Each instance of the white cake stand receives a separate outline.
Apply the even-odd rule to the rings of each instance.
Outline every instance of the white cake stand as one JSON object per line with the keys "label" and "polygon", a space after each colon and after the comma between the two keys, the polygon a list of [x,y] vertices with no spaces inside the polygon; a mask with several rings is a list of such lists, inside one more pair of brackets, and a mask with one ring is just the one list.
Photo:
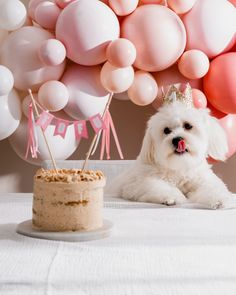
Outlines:
{"label": "white cake stand", "polygon": [[81,231],[59,232],[49,232],[38,229],[32,225],[32,220],[26,220],[18,225],[16,232],[19,234],[33,238],[45,239],[50,240],[54,240],[72,242],[79,242],[88,241],[106,238],[107,237],[111,235],[113,224],[111,221],[107,220],[103,220],[103,226],[100,228],[95,230],[87,231]]}

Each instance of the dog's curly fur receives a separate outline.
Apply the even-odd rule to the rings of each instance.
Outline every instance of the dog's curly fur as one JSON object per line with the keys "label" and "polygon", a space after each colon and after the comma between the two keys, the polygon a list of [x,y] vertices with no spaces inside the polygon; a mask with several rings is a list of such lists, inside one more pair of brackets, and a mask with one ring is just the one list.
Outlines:
{"label": "dog's curly fur", "polygon": [[[225,207],[232,195],[227,188],[223,181],[216,176],[211,169],[211,165],[208,164],[207,158],[211,157],[217,160],[224,160],[228,150],[227,139],[224,131],[215,118],[209,115],[209,109],[202,109],[188,108],[178,101],[170,105],[166,105],[159,109],[157,113],[150,118],[140,153],[133,167],[121,175],[117,177],[110,187],[112,188],[112,193],[120,196],[126,199],[144,202],[150,202],[170,205],[179,204],[189,201],[196,203],[201,203],[213,209]],[[173,143],[173,139],[177,137],[182,137],[186,145],[186,150],[182,153],[178,153]],[[191,128],[185,128],[187,122]],[[168,128],[168,132],[164,132],[165,128]]]}

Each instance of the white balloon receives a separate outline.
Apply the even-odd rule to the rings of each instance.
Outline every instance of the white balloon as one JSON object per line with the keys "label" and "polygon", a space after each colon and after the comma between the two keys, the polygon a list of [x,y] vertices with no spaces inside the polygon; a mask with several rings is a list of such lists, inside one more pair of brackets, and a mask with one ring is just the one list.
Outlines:
{"label": "white balloon", "polygon": [[24,23],[26,19],[27,12],[25,7],[23,3],[21,1],[17,0],[6,0],[8,1],[3,0],[5,1],[0,1],[0,27],[3,29],[11,31],[15,30],[21,27]]}
{"label": "white balloon", "polygon": [[109,93],[104,89],[100,81],[101,66],[92,66],[88,67],[74,64],[68,67],[64,75],[61,80],[67,87],[69,94],[69,100],[64,110],[66,113],[75,119],[87,119],[95,114],[103,112],[109,97]]}
{"label": "white balloon", "polygon": [[[19,157],[28,162],[35,165],[41,165],[43,160],[47,160],[50,159],[50,156],[42,134],[40,127],[36,126],[36,133],[37,133],[39,149],[38,158],[36,159],[31,158],[31,155],[29,154],[27,159],[25,159],[26,150],[27,146],[28,134],[27,130],[28,130],[27,126],[28,122],[27,118],[24,115],[20,124],[16,131],[13,135],[9,137],[9,142],[13,149]],[[53,136],[55,128],[55,125],[49,125],[45,132],[46,137],[55,160],[63,160],[69,157],[75,151],[79,144],[75,137],[74,132],[74,126],[72,125],[68,126],[66,135],[64,139],[60,136]]]}
{"label": "white balloon", "polygon": [[14,83],[14,78],[12,73],[7,67],[0,65],[0,96],[7,95],[12,90]]}
{"label": "white balloon", "polygon": [[4,96],[0,96],[0,140],[2,140],[8,137],[16,130],[19,125],[21,118],[22,113],[21,110],[21,104],[19,96],[15,90],[13,89],[9,94]]}

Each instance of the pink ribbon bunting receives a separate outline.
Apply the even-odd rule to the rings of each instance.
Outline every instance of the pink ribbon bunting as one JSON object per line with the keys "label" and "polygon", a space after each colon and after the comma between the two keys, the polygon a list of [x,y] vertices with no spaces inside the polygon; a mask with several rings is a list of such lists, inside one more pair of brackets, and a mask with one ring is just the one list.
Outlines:
{"label": "pink ribbon bunting", "polygon": [[96,134],[102,129],[105,129],[105,125],[103,120],[101,116],[99,115],[101,114],[97,114],[89,118],[89,120]]}
{"label": "pink ribbon bunting", "polygon": [[41,127],[44,132],[48,126],[51,122],[53,120],[54,116],[49,113],[45,111],[43,111],[40,115],[40,116],[36,122],[36,126],[37,125]]}
{"label": "pink ribbon bunting", "polygon": [[66,138],[65,137],[69,123],[68,121],[60,119],[57,119],[56,124],[55,130],[53,135],[55,136],[58,135],[62,137],[62,138]]}
{"label": "pink ribbon bunting", "polygon": [[78,141],[79,139],[80,141],[81,137],[86,138],[88,138],[88,134],[86,125],[86,121],[82,120],[78,121],[77,121],[73,123],[74,125],[75,136]]}
{"label": "pink ribbon bunting", "polygon": [[26,152],[25,157],[26,160],[28,157],[29,151],[30,151],[32,158],[37,158],[37,153],[39,152],[38,148],[38,144],[37,135],[35,128],[35,121],[33,111],[32,103],[29,104],[28,121],[28,139]]}

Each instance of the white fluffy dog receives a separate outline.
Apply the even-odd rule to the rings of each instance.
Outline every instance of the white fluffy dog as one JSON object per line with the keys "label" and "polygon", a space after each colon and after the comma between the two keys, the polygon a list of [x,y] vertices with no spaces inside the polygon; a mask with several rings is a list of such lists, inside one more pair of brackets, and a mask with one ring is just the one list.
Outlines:
{"label": "white fluffy dog", "polygon": [[169,205],[180,204],[189,201],[203,204],[208,207],[214,209],[225,207],[232,196],[224,183],[213,172],[207,161],[208,156],[218,160],[224,160],[228,150],[227,139],[224,131],[218,123],[216,119],[209,114],[209,110],[205,109],[188,108],[182,103],[178,101],[165,105],[154,115],[150,118],[140,153],[132,168],[116,178],[110,187],[112,192],[126,199],[143,202],[149,202]]}

